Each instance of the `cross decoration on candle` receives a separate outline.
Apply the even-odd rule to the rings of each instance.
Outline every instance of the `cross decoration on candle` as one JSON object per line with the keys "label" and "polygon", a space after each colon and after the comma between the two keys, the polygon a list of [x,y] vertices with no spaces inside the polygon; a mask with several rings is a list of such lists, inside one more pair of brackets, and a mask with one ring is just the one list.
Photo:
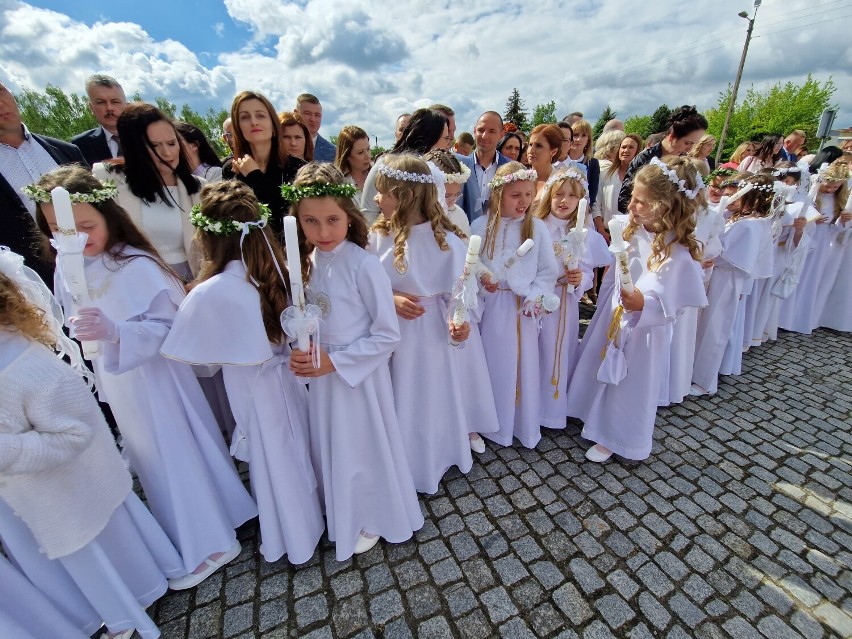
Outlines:
{"label": "cross decoration on candle", "polygon": [[[57,229],[54,235],[55,240],[54,244],[57,251],[57,276],[70,294],[72,302],[71,314],[75,314],[79,308],[92,306],[85,275],[83,253],[87,238],[87,233],[77,233],[70,196],[64,187],[56,187],[51,192],[51,201],[54,207]],[[98,354],[98,343],[91,341],[81,342],[84,356],[90,360]]]}

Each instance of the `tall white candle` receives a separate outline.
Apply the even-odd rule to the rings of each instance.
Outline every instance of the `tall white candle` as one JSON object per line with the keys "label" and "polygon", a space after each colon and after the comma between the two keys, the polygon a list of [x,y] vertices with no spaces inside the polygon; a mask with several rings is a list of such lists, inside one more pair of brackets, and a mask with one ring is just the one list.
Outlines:
{"label": "tall white candle", "polygon": [[73,252],[79,250],[79,245],[77,239],[77,232],[69,193],[64,187],[56,187],[51,192],[51,198],[54,209],[56,220],[57,232],[55,238],[60,249],[64,252]]}
{"label": "tall white candle", "polygon": [[292,303],[304,311],[304,304],[305,306],[302,280],[297,227],[297,222],[294,216],[289,215],[284,217],[283,224],[287,262],[291,287]]}
{"label": "tall white candle", "polygon": [[615,255],[617,263],[616,265],[619,281],[622,289],[628,292],[633,292],[634,288],[631,275],[629,269],[628,256],[627,252],[628,246],[624,240],[623,235],[624,226],[621,220],[613,218],[609,223],[609,228],[611,237],[610,250]]}
{"label": "tall white candle", "polygon": [[579,200],[575,229],[583,229],[585,226],[585,221],[587,210],[588,204],[588,200],[584,198]]}
{"label": "tall white candle", "polygon": [[[468,308],[465,306],[463,293],[466,286],[468,286],[468,282],[475,282],[476,274],[475,272],[480,256],[481,245],[482,237],[477,235],[472,235],[469,240],[465,263],[461,277],[461,291],[462,295],[460,299],[456,300],[456,304],[452,318],[452,323],[456,326],[462,326],[469,318]],[[452,340],[451,344],[456,345]]]}

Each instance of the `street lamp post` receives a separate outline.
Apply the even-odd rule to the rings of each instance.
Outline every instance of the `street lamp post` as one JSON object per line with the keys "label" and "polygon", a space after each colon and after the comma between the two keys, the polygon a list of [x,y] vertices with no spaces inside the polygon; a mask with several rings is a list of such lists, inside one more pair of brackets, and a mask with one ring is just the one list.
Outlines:
{"label": "street lamp post", "polygon": [[758,7],[760,6],[762,0],[754,0],[754,13],[751,19],[745,11],[740,12],[738,16],[748,20],[748,26],[746,38],[740,61],[727,112],[717,150],[715,161],[717,166],[720,164],[728,129],[736,101],[737,94],[742,75]]}

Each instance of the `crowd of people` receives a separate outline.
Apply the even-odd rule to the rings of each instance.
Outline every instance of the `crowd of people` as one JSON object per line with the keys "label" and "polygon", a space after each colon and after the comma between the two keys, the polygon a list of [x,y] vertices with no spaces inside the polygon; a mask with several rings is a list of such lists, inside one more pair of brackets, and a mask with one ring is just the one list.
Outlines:
{"label": "crowd of people", "polygon": [[[241,553],[235,529],[257,516],[263,560],[305,563],[326,533],[340,562],[385,542],[402,543],[424,524],[417,494],[434,494],[451,466],[466,474],[486,445],[536,447],[545,428],[564,429],[579,418],[589,463],[649,458],[657,409],[717,390],[719,376],[740,374],[743,352],[777,338],[778,328],[808,333],[819,327],[852,331],[850,152],[833,146],[802,158],[803,132],[766,136],[745,155],[715,167],[706,119],[691,106],[673,111],[667,131],[647,142],[612,119],[598,141],[580,112],[525,133],[505,124],[495,110],[482,113],[471,132],[457,134],[453,109],[439,104],[398,117],[394,147],[373,162],[367,132],[355,125],[342,128],[334,144],[321,136],[322,105],[314,95],[301,94],[293,111],[279,113],[264,95],[250,90],[237,94],[222,130],[232,155],[222,160],[197,126],[173,121],[153,104],[126,102],[119,82],[97,74],[85,86],[99,127],[64,142],[29,132],[9,91],[0,83],[0,264],[0,372],[4,389],[0,416],[0,574],[21,586],[0,602],[0,630],[19,637],[84,637],[106,625],[105,637],[160,636],[144,609],[167,590],[193,588]],[[585,294],[598,305],[581,341],[579,309]],[[233,459],[247,463],[251,493],[244,487]],[[146,503],[133,492],[130,470],[138,478]]]}

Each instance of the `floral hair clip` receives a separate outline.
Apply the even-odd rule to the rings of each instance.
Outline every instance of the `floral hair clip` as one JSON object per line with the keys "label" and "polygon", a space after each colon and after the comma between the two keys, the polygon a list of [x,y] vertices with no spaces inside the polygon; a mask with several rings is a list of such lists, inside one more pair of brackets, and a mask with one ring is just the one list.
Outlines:
{"label": "floral hair clip", "polygon": [[561,169],[553,172],[545,183],[545,188],[548,188],[555,183],[569,178],[573,179],[580,183],[583,188],[586,195],[588,195],[589,189],[587,180],[580,170],[573,167],[569,167],[566,169]]}
{"label": "floral hair clip", "polygon": [[471,175],[470,169],[465,164],[460,164],[461,168],[461,173],[444,173],[445,179],[445,183],[450,184],[465,184]]}
{"label": "floral hair clip", "polygon": [[387,177],[401,181],[434,184],[434,177],[430,174],[426,174],[414,173],[395,169],[383,163],[379,163],[377,168],[378,172]]}
{"label": "floral hair clip", "polygon": [[678,192],[682,192],[688,199],[693,200],[705,186],[702,180],[698,180],[695,189],[690,190],[686,188],[686,180],[678,178],[677,172],[670,168],[658,158],[654,157],[649,164],[657,166],[666,176],[670,182],[678,187]]}
{"label": "floral hair clip", "polygon": [[244,222],[232,220],[215,220],[203,214],[202,209],[200,204],[196,204],[191,208],[190,220],[193,226],[210,234],[221,236],[227,236],[244,232],[252,226],[261,228],[265,227],[271,215],[271,211],[268,206],[258,201],[257,208],[259,219],[257,220]]}
{"label": "floral hair clip", "polygon": [[[87,193],[69,193],[71,203],[86,203],[93,204],[98,203],[115,198],[118,192],[117,187],[113,181],[105,181],[102,188],[93,190]],[[23,193],[31,200],[38,203],[48,203],[52,201],[51,193],[35,184],[30,184],[22,188]]]}
{"label": "floral hair clip", "polygon": [[538,176],[536,171],[533,169],[521,169],[510,174],[494,177],[489,184],[490,188],[493,189],[518,181],[531,181],[536,180]]}
{"label": "floral hair clip", "polygon": [[344,198],[353,198],[357,192],[357,188],[350,184],[335,184],[320,182],[304,185],[281,185],[281,191],[282,197],[288,201],[294,203],[306,198],[319,198],[323,197]]}

